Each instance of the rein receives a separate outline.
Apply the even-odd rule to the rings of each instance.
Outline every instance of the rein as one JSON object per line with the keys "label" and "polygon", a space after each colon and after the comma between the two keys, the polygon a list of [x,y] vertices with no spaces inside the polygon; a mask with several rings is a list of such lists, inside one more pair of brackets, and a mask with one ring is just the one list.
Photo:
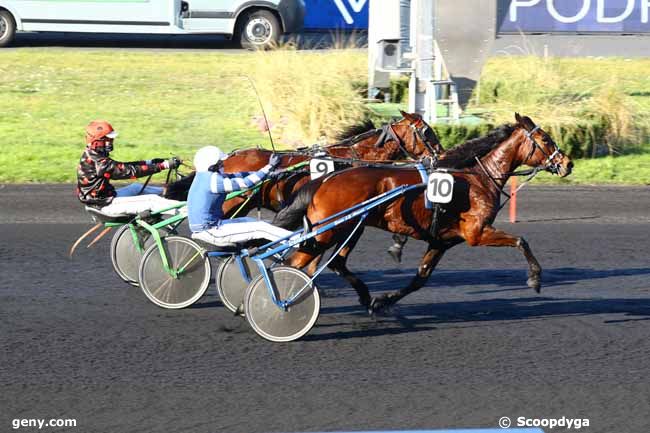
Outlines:
{"label": "rein", "polygon": [[[496,178],[490,174],[478,157],[474,157],[477,163],[486,176],[487,176],[495,187],[496,187],[500,194],[506,196],[506,200],[501,204],[498,210],[501,210],[515,194],[534,178],[539,173],[545,169],[542,167],[537,167],[530,169],[504,173],[504,175]],[[511,195],[504,190],[505,185],[501,186],[497,183],[497,179],[504,180],[512,176],[528,176]]]}
{"label": "rein", "polygon": [[142,186],[140,190],[137,194],[138,195],[142,195],[152,178],[153,174],[152,172],[147,178],[145,182]]}
{"label": "rein", "polygon": [[[486,168],[478,157],[475,157],[476,162],[483,172],[497,189],[501,195],[505,195],[506,199],[499,208],[499,210],[503,208],[508,201],[528,183],[540,172],[546,170],[557,173],[557,164],[553,163],[553,159],[561,152],[556,144],[554,150],[549,156],[533,137],[534,133],[541,129],[538,125],[531,130],[525,132],[526,139],[532,142],[532,149],[524,161],[524,165],[532,156],[537,148],[547,158],[542,165],[529,169],[503,173],[501,177],[494,177]],[[512,194],[505,193],[504,186],[499,185],[497,180],[506,180],[512,176],[528,176]]]}
{"label": "rein", "polygon": [[418,163],[411,160],[368,160],[352,158],[347,158],[335,157],[328,155],[319,156],[319,157],[343,164],[351,166],[355,164],[359,166],[367,167],[384,168],[388,167],[395,168],[412,168],[416,167]]}

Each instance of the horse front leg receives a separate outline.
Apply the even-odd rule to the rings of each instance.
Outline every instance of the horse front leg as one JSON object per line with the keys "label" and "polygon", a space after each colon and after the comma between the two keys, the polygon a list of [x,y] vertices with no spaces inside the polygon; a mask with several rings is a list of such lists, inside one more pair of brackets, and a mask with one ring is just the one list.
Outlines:
{"label": "horse front leg", "polygon": [[495,229],[494,227],[489,226],[483,229],[481,236],[476,246],[510,247],[514,247],[521,251],[528,262],[529,268],[527,285],[538,293],[541,291],[541,275],[542,269],[539,263],[533,254],[526,240],[522,237],[512,235],[500,230]]}
{"label": "horse front leg", "polygon": [[304,269],[308,276],[312,277],[318,269],[318,267],[323,257],[323,254],[321,254],[317,256],[305,267],[307,268]]}
{"label": "horse front leg", "polygon": [[[347,262],[349,255],[355,247],[363,232],[363,226],[353,236],[348,243],[330,263],[328,267],[338,275],[342,277],[352,285],[358,295],[359,303],[370,311],[370,306],[372,299],[369,293],[369,290],[366,284],[352,272],[347,267]],[[337,244],[336,248],[340,247],[340,244]]]}
{"label": "horse front leg", "polygon": [[388,248],[387,252],[393,259],[397,264],[401,263],[403,249],[408,239],[407,235],[397,234],[393,234],[392,238],[394,243]]}
{"label": "horse front leg", "polygon": [[426,282],[444,254],[446,249],[436,246],[429,245],[428,249],[421,260],[418,270],[415,276],[406,287],[400,290],[388,293],[372,300],[371,305],[371,313],[378,312],[391,306],[409,294],[421,288]]}

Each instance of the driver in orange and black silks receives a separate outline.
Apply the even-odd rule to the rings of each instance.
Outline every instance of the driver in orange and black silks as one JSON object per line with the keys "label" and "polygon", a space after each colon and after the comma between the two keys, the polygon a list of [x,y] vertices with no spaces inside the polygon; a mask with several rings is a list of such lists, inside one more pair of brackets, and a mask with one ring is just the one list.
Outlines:
{"label": "driver in orange and black silks", "polygon": [[173,206],[179,202],[160,197],[163,191],[163,187],[147,186],[143,189],[141,184],[136,183],[117,189],[111,184],[111,180],[134,179],[151,175],[166,169],[173,169],[178,167],[181,162],[179,158],[158,159],[129,162],[119,162],[110,158],[109,154],[113,149],[113,141],[117,137],[117,133],[107,121],[97,120],[90,123],[86,129],[86,148],[81,157],[77,169],[77,195],[80,201],[86,205],[96,208],[109,215],[131,214]]}

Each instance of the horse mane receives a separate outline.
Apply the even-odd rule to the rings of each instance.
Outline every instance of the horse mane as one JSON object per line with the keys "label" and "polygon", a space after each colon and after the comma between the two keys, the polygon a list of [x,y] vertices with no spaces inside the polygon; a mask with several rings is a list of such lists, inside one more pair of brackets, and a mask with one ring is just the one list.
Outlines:
{"label": "horse mane", "polygon": [[450,149],[443,154],[439,162],[440,167],[464,168],[470,167],[476,164],[476,158],[481,158],[491,151],[492,149],[512,135],[517,126],[510,124],[505,124],[490,131],[487,135],[469,140]]}
{"label": "horse mane", "polygon": [[340,141],[342,142],[354,137],[358,136],[370,131],[375,131],[376,127],[370,119],[366,118],[360,123],[348,126],[343,130],[337,134],[334,138],[337,142]]}

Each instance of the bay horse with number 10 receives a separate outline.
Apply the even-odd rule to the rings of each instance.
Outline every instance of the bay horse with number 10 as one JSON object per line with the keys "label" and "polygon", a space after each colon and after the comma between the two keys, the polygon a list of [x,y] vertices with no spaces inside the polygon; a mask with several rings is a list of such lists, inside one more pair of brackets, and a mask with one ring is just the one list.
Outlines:
{"label": "bay horse with number 10", "polygon": [[[330,264],[330,268],[349,282],[358,293],[360,303],[372,313],[390,306],[408,294],[422,287],[446,251],[459,243],[466,242],[471,246],[515,247],[521,251],[529,264],[528,285],[539,292],[541,283],[541,268],[524,238],[509,234],[492,226],[499,209],[500,197],[507,180],[519,166],[525,165],[565,177],[571,173],[573,163],[557,146],[548,134],[533,123],[532,119],[515,114],[517,124],[501,126],[485,137],[472,140],[447,152],[439,165],[463,170],[452,172],[454,178],[453,197],[451,203],[440,205],[443,210],[435,230],[431,233],[432,211],[425,206],[425,189],[413,191],[371,211],[364,224],[427,241],[428,248],[421,261],[416,275],[406,287],[377,298],[371,298],[367,286],[346,267],[348,255],[362,234],[363,227],[354,235],[347,246],[347,253],[338,255]],[[274,224],[284,227],[295,226],[304,214],[310,221],[315,222],[400,186],[420,184],[423,180],[417,168],[392,168],[354,167],[316,180],[301,189],[290,205],[277,214]],[[316,245],[302,248],[290,257],[287,264],[302,269],[329,248],[349,237],[355,223],[354,219],[316,237]]]}

